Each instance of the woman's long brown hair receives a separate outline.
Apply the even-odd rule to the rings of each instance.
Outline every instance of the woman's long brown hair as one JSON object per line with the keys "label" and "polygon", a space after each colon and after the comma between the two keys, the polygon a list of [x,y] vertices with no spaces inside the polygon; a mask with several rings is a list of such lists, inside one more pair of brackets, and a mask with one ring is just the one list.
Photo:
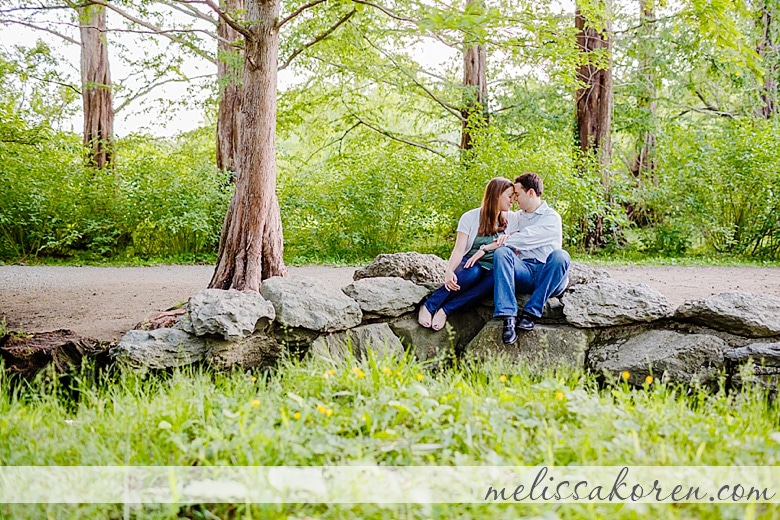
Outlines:
{"label": "woman's long brown hair", "polygon": [[481,205],[480,220],[478,232],[478,236],[487,236],[504,231],[507,225],[506,218],[502,215],[498,205],[500,195],[508,188],[513,188],[513,183],[508,179],[501,177],[497,177],[490,180],[486,187]]}

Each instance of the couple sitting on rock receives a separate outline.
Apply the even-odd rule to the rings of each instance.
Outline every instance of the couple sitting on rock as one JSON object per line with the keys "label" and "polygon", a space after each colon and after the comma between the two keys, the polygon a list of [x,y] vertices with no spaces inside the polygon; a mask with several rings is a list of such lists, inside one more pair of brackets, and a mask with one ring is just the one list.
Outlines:
{"label": "couple sitting on rock", "polygon": [[[418,320],[421,325],[438,331],[444,327],[447,317],[460,308],[475,306],[492,292],[494,300],[494,317],[504,319],[502,338],[505,344],[512,344],[518,339],[518,330],[524,331],[533,330],[535,320],[541,317],[547,298],[561,294],[567,287],[570,256],[562,247],[562,227],[560,215],[542,200],[543,184],[541,177],[535,173],[525,173],[515,179],[514,184],[507,179],[499,177],[492,179],[486,187],[481,206],[463,214],[459,220],[455,245],[449,259],[444,285],[435,291],[420,307]],[[518,304],[515,292],[531,295],[518,322]],[[514,201],[518,204],[519,211],[510,211]]]}

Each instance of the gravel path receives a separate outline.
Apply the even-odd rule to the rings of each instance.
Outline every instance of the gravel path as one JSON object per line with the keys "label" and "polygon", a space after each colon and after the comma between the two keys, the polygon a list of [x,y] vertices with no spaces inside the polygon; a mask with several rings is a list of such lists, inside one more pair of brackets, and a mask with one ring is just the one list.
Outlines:
{"label": "gravel path", "polygon": [[[66,328],[84,336],[105,340],[116,340],[125,332],[150,316],[186,301],[189,296],[208,285],[214,266],[167,266],[119,268],[109,267],[32,266],[0,265],[0,318],[5,317],[9,330],[37,332]],[[780,268],[728,267],[621,266],[604,268],[616,278],[634,283],[644,283],[664,293],[674,307],[687,300],[725,291],[738,290],[780,296]],[[353,267],[304,266],[289,268],[290,275],[310,277],[335,290],[352,282]]]}

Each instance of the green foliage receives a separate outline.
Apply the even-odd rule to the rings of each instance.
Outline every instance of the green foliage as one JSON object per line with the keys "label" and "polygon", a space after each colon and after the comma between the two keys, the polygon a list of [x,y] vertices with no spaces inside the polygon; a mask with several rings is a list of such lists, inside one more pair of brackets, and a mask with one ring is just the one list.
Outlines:
{"label": "green foliage", "polygon": [[[501,466],[568,465],[632,466],[637,465],[777,465],[780,455],[776,434],[780,411],[760,388],[749,386],[737,391],[689,389],[654,382],[636,390],[624,384],[599,386],[591,374],[562,371],[534,376],[521,367],[496,360],[480,365],[468,364],[433,374],[411,359],[381,358],[357,364],[352,359],[340,364],[321,359],[285,363],[273,374],[243,372],[217,373],[188,368],[157,376],[123,373],[114,381],[95,384],[90,378],[76,379],[70,392],[59,391],[55,383],[41,379],[27,387],[11,388],[7,378],[0,377],[0,456],[6,465],[207,465],[497,465]],[[514,517],[554,513],[564,518],[613,518],[620,506],[587,504],[505,506],[501,505],[436,505],[436,517]],[[256,505],[246,508],[255,518],[313,514],[334,518],[359,517],[384,518],[409,508],[410,516],[431,517],[431,513],[408,506],[354,506]],[[644,505],[640,517],[691,518],[731,516],[729,505]],[[190,515],[206,509],[215,517],[231,516],[236,505],[149,506],[135,511],[134,517],[165,518]],[[87,505],[50,516],[121,517],[121,508],[113,505]],[[3,516],[32,517],[51,506],[2,505]],[[66,396],[78,395],[77,403]]]}
{"label": "green foliage", "polygon": [[86,255],[93,258],[119,255],[148,257],[210,252],[215,250],[231,191],[226,175],[215,170],[206,139],[210,132],[203,131],[173,142],[154,142],[148,138],[134,137],[119,141],[116,146],[119,159],[112,170],[97,171],[83,166],[80,141],[76,135],[54,134],[47,141],[34,144],[0,143],[0,258],[19,259],[40,256],[61,256]]}
{"label": "green foliage", "polygon": [[381,253],[406,250],[442,253],[454,227],[452,210],[436,199],[457,188],[441,180],[447,179],[448,162],[434,157],[429,153],[378,138],[369,132],[357,132],[351,148],[309,169],[292,173],[283,168],[280,172],[279,191],[285,234],[285,249],[290,258],[298,258],[363,261]]}
{"label": "green foliage", "polygon": [[693,128],[678,126],[670,127],[660,146],[659,167],[657,184],[647,188],[647,199],[652,211],[659,216],[658,229],[676,232],[678,242],[692,242],[695,236],[701,236],[705,246],[717,251],[757,257],[780,258],[780,154],[780,124],[774,121],[751,120]]}

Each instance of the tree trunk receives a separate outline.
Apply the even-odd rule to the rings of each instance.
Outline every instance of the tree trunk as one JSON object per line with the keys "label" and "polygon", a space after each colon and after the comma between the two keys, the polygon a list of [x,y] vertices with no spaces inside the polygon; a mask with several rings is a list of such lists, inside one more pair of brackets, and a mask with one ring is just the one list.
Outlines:
{"label": "tree trunk", "polygon": [[[461,150],[467,150],[472,148],[472,138],[471,133],[474,128],[486,125],[488,121],[487,100],[486,57],[486,48],[484,44],[475,44],[467,47],[464,52],[464,76],[463,83],[464,91],[463,108],[461,112],[463,117],[462,129]],[[469,0],[470,3],[479,0]]]}
{"label": "tree trunk", "polygon": [[[611,0],[598,0],[597,5],[603,14],[592,20],[585,18],[578,5],[575,12],[575,26],[577,30],[577,44],[580,52],[586,54],[583,65],[578,68],[577,73],[578,81],[583,84],[576,92],[576,137],[583,155],[594,153],[601,167],[601,180],[606,198],[609,199],[610,183],[609,165],[611,160],[611,139],[610,130],[613,99],[613,86],[611,68],[611,29],[609,19]],[[597,214],[588,222],[583,223],[587,230],[585,241],[587,247],[591,248],[603,246],[606,242],[603,215]],[[587,55],[595,51],[606,52],[606,57],[601,59],[601,63],[594,64],[592,57]]]}
{"label": "tree trunk", "polygon": [[654,9],[653,0],[640,0],[640,11],[641,31],[639,35],[640,43],[640,68],[639,79],[641,83],[641,91],[638,97],[638,108],[643,115],[644,119],[631,171],[638,187],[642,187],[643,177],[652,177],[655,167],[655,148],[657,139],[654,131],[657,111],[657,94],[656,75],[654,69],[654,31],[653,27],[654,15]]}
{"label": "tree trunk", "polygon": [[275,24],[280,12],[279,0],[248,0],[246,19],[254,21],[248,28],[252,36],[247,38],[244,63],[243,90],[239,124],[239,146],[235,161],[237,175],[236,188],[223,225],[217,265],[209,287],[222,289],[259,290],[262,280],[274,276],[284,276],[287,272],[283,259],[283,238],[280,212],[276,191],[276,168],[275,145],[277,81],[279,34]]}
{"label": "tree trunk", "polygon": [[113,157],[113,128],[114,114],[112,102],[111,84],[106,37],[106,7],[97,0],[97,2],[78,9],[80,25],[81,49],[81,73],[84,116],[84,144],[88,151],[88,164],[96,168],[102,168],[111,164]]}
{"label": "tree trunk", "polygon": [[[594,151],[605,171],[603,182],[608,190],[609,180],[606,168],[611,159],[611,141],[610,130],[613,99],[613,87],[611,67],[611,57],[610,24],[606,16],[599,20],[587,20],[577,7],[575,15],[575,24],[578,31],[577,38],[578,47],[582,53],[589,53],[604,49],[608,54],[606,66],[597,66],[589,61],[579,67],[577,73],[578,80],[585,85],[576,90],[576,113],[578,142],[583,153]],[[599,3],[605,13],[609,12],[610,0],[604,0]]]}
{"label": "tree trunk", "polygon": [[756,116],[768,119],[776,115],[776,108],[778,88],[778,52],[775,31],[775,11],[774,6],[775,0],[761,0],[759,10],[757,24],[760,34],[756,50],[765,65],[765,76],[760,96],[762,103],[756,110]]}
{"label": "tree trunk", "polygon": [[[238,147],[238,123],[241,107],[241,79],[242,69],[237,55],[241,54],[240,49],[230,44],[241,40],[241,35],[221,19],[217,31],[219,37],[218,46],[218,80],[221,90],[217,123],[217,145],[216,156],[218,169],[235,172],[235,159]],[[228,13],[235,13],[244,9],[244,0],[224,0],[223,7]]]}

